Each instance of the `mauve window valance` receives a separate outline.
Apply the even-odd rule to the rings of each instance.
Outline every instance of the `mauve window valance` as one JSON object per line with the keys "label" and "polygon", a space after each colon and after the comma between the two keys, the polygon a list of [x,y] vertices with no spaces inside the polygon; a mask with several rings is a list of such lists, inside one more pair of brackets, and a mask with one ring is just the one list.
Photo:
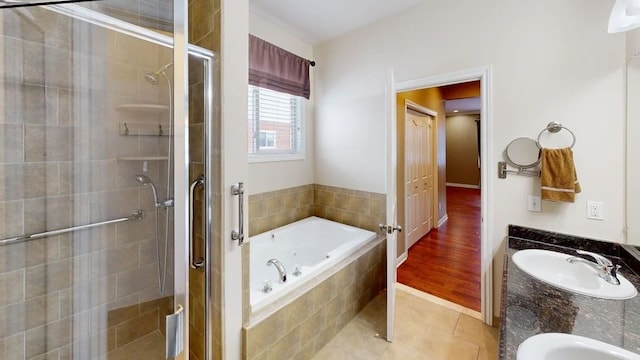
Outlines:
{"label": "mauve window valance", "polygon": [[309,66],[312,65],[312,61],[305,59],[274,45],[255,36],[249,34],[249,84],[293,95],[304,97],[309,100],[310,93]]}

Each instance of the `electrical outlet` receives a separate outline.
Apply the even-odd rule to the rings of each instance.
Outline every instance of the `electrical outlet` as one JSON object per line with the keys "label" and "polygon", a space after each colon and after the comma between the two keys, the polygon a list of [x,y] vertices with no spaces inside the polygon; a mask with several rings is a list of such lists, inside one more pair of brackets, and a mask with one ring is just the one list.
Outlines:
{"label": "electrical outlet", "polygon": [[604,207],[603,202],[599,201],[587,201],[587,219],[602,220],[604,220]]}
{"label": "electrical outlet", "polygon": [[541,198],[540,196],[528,195],[528,199],[527,206],[528,211],[539,212],[541,212]]}

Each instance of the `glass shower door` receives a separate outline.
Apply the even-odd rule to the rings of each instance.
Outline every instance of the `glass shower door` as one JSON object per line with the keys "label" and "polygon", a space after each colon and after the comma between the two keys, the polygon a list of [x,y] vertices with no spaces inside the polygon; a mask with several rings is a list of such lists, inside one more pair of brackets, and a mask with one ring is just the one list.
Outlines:
{"label": "glass shower door", "polygon": [[[165,359],[165,316],[174,313],[179,304],[186,306],[186,257],[174,255],[186,252],[184,211],[188,202],[186,195],[187,167],[185,154],[188,143],[174,118],[175,106],[184,106],[173,96],[182,79],[174,76],[174,57],[173,34],[173,1],[156,1],[152,7],[148,1],[103,1],[69,5],[20,7],[0,11],[0,359]],[[176,64],[182,70],[187,64]]]}

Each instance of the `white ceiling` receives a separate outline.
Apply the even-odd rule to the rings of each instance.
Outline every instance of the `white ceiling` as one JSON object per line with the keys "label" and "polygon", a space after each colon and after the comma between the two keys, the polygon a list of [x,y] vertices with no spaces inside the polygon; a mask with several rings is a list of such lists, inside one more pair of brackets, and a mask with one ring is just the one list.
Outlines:
{"label": "white ceiling", "polygon": [[472,98],[465,98],[445,101],[445,110],[447,114],[464,113],[475,113],[480,112],[481,106],[481,97],[474,97]]}
{"label": "white ceiling", "polygon": [[255,13],[293,32],[302,39],[312,44],[316,44],[346,33],[350,31],[405,10],[420,3],[425,0],[330,0],[316,1],[294,0],[250,0],[251,9]]}

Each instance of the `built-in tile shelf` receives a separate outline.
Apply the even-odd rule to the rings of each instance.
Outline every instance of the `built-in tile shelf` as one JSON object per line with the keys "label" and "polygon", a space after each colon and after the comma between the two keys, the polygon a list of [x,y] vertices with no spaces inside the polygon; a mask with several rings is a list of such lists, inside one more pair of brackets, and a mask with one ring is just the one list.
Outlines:
{"label": "built-in tile shelf", "polygon": [[167,161],[169,157],[165,156],[133,156],[129,157],[122,157],[117,160],[128,161]]}
{"label": "built-in tile shelf", "polygon": [[120,135],[127,136],[133,135],[146,136],[168,136],[171,132],[171,130],[168,122],[161,123],[135,122],[121,122],[119,125],[119,131]]}
{"label": "built-in tile shelf", "polygon": [[138,103],[140,104],[133,103],[131,104],[122,104],[115,107],[118,110],[131,111],[154,112],[158,112],[158,113],[162,112],[169,111],[169,106],[165,105],[152,104]]}

